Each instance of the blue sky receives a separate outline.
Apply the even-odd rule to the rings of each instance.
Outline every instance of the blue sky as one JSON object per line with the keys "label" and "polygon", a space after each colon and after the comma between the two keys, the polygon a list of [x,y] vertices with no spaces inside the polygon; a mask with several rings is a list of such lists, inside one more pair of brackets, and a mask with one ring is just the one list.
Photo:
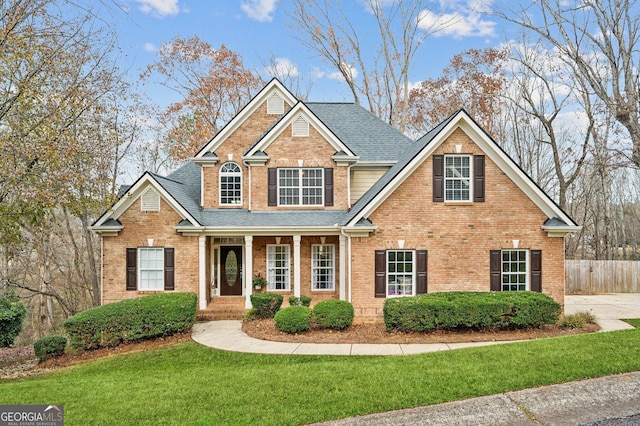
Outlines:
{"label": "blue sky", "polygon": [[[260,71],[265,78],[264,67],[271,56],[296,70],[307,82],[312,82],[309,101],[352,101],[346,85],[335,78],[333,69],[301,44],[295,37],[295,33],[289,26],[290,18],[286,15],[291,8],[291,2],[286,0],[121,0],[117,3],[122,7],[122,12],[113,10],[108,14],[115,20],[123,54],[120,67],[130,68],[134,76],[155,59],[156,49],[176,36],[185,37],[196,35],[216,47],[224,45],[242,56],[245,66]],[[492,0],[441,0],[434,2],[435,12],[447,13],[446,18],[454,17],[456,23],[426,40],[416,56],[410,77],[411,82],[415,83],[430,77],[437,77],[453,55],[469,48],[482,48],[500,45],[505,39],[503,23],[479,13],[491,7]],[[372,16],[365,10],[362,0],[340,1],[341,6],[353,17],[354,24],[363,31],[362,40],[367,40],[366,33],[368,29],[375,31],[375,23]],[[152,84],[145,89],[156,103],[167,104],[175,100],[171,94]]]}

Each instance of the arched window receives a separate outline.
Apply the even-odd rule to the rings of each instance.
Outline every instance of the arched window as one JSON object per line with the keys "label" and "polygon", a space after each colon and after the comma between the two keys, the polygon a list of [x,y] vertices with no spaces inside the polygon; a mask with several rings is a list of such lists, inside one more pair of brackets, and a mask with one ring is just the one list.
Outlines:
{"label": "arched window", "polygon": [[227,162],[222,165],[220,171],[220,205],[242,205],[242,171],[238,164],[231,162]]}

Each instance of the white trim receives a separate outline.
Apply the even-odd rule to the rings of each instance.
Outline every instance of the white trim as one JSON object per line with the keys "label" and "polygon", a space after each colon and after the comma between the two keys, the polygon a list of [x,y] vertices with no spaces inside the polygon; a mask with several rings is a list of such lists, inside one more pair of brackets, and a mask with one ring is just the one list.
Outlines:
{"label": "white trim", "polygon": [[211,141],[207,144],[196,154],[195,158],[202,158],[208,152],[213,152],[234,132],[238,129],[240,125],[244,123],[246,119],[252,115],[272,94],[277,92],[289,105],[294,105],[298,101],[291,92],[276,79],[272,79],[232,120],[215,135]]}
{"label": "white trim", "polygon": [[[386,250],[385,263],[385,292],[387,298],[403,297],[414,296],[416,295],[416,288],[417,284],[416,279],[416,266],[417,262],[416,255],[416,250],[412,249],[390,249]],[[389,278],[390,274],[389,269],[389,254],[392,253],[412,253],[411,266],[412,264],[411,272],[410,274],[405,272],[400,273],[398,272],[391,273],[395,275],[411,275],[411,294],[399,294],[393,295],[389,294]],[[406,260],[401,261],[406,264]],[[394,263],[398,264],[397,259]]]}
{"label": "white trim", "polygon": [[[319,167],[284,167],[280,168],[277,168],[277,207],[315,207],[324,206],[325,201],[324,198],[325,186],[324,169]],[[294,170],[298,171],[298,186],[287,186],[283,188],[296,188],[299,190],[298,195],[298,204],[282,204],[281,201],[280,188],[281,190],[280,182],[281,172],[287,171],[290,170]],[[322,182],[320,186],[303,186],[303,171],[306,170],[319,171]],[[304,188],[311,189],[320,189],[321,193],[321,199],[320,203],[314,204],[303,204],[303,192]]]}
{"label": "white trim", "polygon": [[[243,205],[243,174],[242,169],[239,164],[231,160],[224,163],[220,166],[218,178],[218,201],[220,206],[231,207],[237,207]],[[229,178],[233,178],[240,177],[240,192],[239,203],[222,203],[222,181],[223,177]],[[224,165],[235,165],[239,171],[235,172],[223,171]],[[226,198],[229,198],[228,194]]]}
{"label": "white trim", "polygon": [[201,310],[206,309],[208,302],[206,298],[207,277],[206,276],[206,236],[199,236],[198,241],[198,259],[199,275],[198,273],[199,281],[199,306]]}
{"label": "white trim", "polygon": [[[291,291],[291,281],[290,277],[291,271],[291,249],[289,244],[266,244],[266,268],[267,290],[273,292],[286,292]],[[275,283],[271,284],[273,281],[270,276],[269,263],[269,253],[271,248],[275,248],[277,247],[286,248],[287,260],[288,264],[286,268],[287,269],[286,280],[286,288],[279,289],[275,288]]]}
{"label": "white trim", "polygon": [[293,264],[294,272],[293,288],[294,296],[299,298],[301,294],[301,256],[300,252],[301,248],[301,235],[293,235],[293,256],[294,260]]}
{"label": "white trim", "polygon": [[[531,273],[530,258],[530,249],[514,248],[506,248],[500,250],[500,291],[530,291],[530,277]],[[524,273],[525,279],[525,290],[504,290],[503,285],[503,276],[506,272],[504,270],[504,264],[503,253],[506,252],[525,252],[525,269]],[[519,275],[523,273],[519,271],[514,272],[509,272],[506,274],[513,275]]]}
{"label": "white trim", "polygon": [[160,195],[176,212],[184,220],[188,220],[193,226],[198,227],[200,226],[196,219],[194,218],[165,190],[149,172],[146,172],[116,203],[101,216],[90,229],[96,232],[100,232],[100,226],[109,219],[118,219],[141,195],[149,186],[153,187]]}
{"label": "white trim", "polygon": [[[311,292],[335,292],[336,284],[336,277],[335,244],[321,243],[319,244],[311,244],[310,268],[311,274]],[[314,288],[314,278],[315,278],[314,269],[332,269],[332,288]],[[325,267],[316,267],[314,263],[315,259],[314,256],[315,254],[314,249],[317,247],[331,247],[331,268]]]}
{"label": "white trim", "polygon": [[[164,272],[165,268],[164,261],[164,247],[137,247],[137,272],[136,270],[137,281],[136,286],[138,291],[164,291]],[[145,270],[158,272],[159,271],[161,272],[160,287],[158,288],[142,288],[142,274],[143,270],[142,265],[142,252],[160,252],[161,254],[162,266],[159,268],[145,268]]]}
{"label": "white trim", "polygon": [[346,269],[347,265],[347,255],[346,250],[347,240],[346,242],[347,237],[341,233],[339,237],[339,267],[340,271],[339,278],[339,288],[340,300],[346,300],[346,281],[347,273]]}
{"label": "white trim", "polygon": [[[368,217],[425,161],[430,158],[433,153],[453,132],[459,128],[466,133],[483,152],[550,218],[556,217],[568,224],[574,224],[573,220],[565,213],[539,188],[531,180],[495,143],[470,117],[465,111],[461,110],[449,122],[414,158],[409,161],[401,172],[390,182],[357,214],[350,221],[346,226],[353,226],[362,219]],[[577,231],[581,228],[576,225],[566,225],[567,232]]]}
{"label": "white trim", "polygon": [[253,289],[252,280],[253,282],[253,236],[249,235],[245,235],[244,240],[245,253],[244,258],[245,303],[245,308],[249,310],[252,306],[250,297],[252,293]]}
{"label": "white trim", "polygon": [[[444,164],[443,165],[443,182],[444,202],[448,203],[473,202],[473,155],[469,154],[445,154],[443,160]],[[447,177],[447,159],[452,159],[455,158],[466,158],[468,161],[468,168],[469,176],[465,179],[467,179],[468,183],[468,198],[459,200],[453,199],[447,199],[447,181],[462,181],[466,178],[463,177]]]}
{"label": "white trim", "polygon": [[257,144],[246,153],[245,158],[253,155],[259,151],[265,151],[271,143],[273,143],[279,135],[293,123],[293,121],[303,116],[314,128],[332,147],[336,151],[344,151],[347,155],[345,160],[351,157],[356,157],[354,153],[338,138],[332,132],[323,122],[319,120],[307,106],[302,102],[298,102],[295,106],[288,111],[283,118],[264,135]]}

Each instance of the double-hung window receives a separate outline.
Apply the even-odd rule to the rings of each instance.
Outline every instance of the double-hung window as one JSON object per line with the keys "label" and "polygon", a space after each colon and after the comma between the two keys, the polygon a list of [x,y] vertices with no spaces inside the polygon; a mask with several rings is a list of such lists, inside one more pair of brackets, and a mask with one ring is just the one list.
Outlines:
{"label": "double-hung window", "polygon": [[444,178],[445,188],[445,201],[471,201],[471,155],[447,155],[444,157],[445,163],[445,174]]}
{"label": "double-hung window", "polygon": [[389,250],[387,253],[387,296],[410,296],[415,294],[415,275],[414,260],[415,258],[413,250]]}
{"label": "double-hung window", "polygon": [[506,250],[502,250],[501,257],[502,281],[502,291],[522,291],[527,290],[528,278],[528,270],[527,266],[528,262],[527,255],[529,250],[515,249],[510,249]]}
{"label": "double-hung window", "polygon": [[278,170],[278,197],[279,205],[288,206],[320,206],[324,204],[323,196],[324,194],[324,169],[320,168],[283,168]]}
{"label": "double-hung window", "polygon": [[334,245],[322,244],[312,245],[312,290],[334,290],[335,286],[335,252]]}
{"label": "double-hung window", "polygon": [[220,171],[220,205],[240,205],[242,202],[242,172],[238,164],[231,162],[227,162],[222,165]]}
{"label": "double-hung window", "polygon": [[139,290],[164,290],[164,248],[150,247],[152,248],[139,248]]}
{"label": "double-hung window", "polygon": [[274,245],[267,245],[267,274],[268,290],[290,290],[290,246],[285,244],[276,244]]}

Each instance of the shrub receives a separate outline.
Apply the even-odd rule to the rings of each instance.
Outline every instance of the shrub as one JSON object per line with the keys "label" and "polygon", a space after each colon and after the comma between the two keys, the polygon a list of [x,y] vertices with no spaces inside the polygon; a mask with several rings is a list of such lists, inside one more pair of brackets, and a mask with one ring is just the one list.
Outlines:
{"label": "shrub", "polygon": [[558,326],[562,328],[576,329],[580,329],[584,328],[586,324],[592,324],[596,322],[595,317],[591,312],[585,311],[581,311],[573,314],[565,315],[558,321]]}
{"label": "shrub", "polygon": [[544,324],[552,324],[557,323],[561,309],[560,305],[548,296],[535,292],[445,292],[411,297],[386,299],[384,307],[384,319],[387,330],[416,331],[427,331],[441,329],[467,328],[478,329],[490,327],[509,328],[539,327]]}
{"label": "shrub", "polygon": [[254,309],[255,309],[257,318],[273,318],[280,308],[284,299],[282,295],[269,293],[259,293],[250,295],[251,302]]}
{"label": "shrub", "polygon": [[310,329],[312,316],[312,311],[309,307],[303,306],[290,306],[278,311],[275,315],[274,320],[276,329],[289,333],[296,333],[306,331]]}
{"label": "shrub", "polygon": [[182,293],[176,292],[157,294],[112,303],[84,311],[68,319],[64,324],[64,328],[69,336],[70,346],[75,349],[88,349],[118,345],[122,342],[133,342],[155,337],[167,336],[190,330],[195,321],[196,307],[196,295],[192,293]]}
{"label": "shrub", "polygon": [[14,291],[8,291],[0,295],[0,347],[10,347],[22,330],[23,324],[26,314],[26,309],[21,301],[17,297]]}
{"label": "shrub", "polygon": [[257,317],[255,308],[251,308],[246,311],[245,312],[243,315],[243,320],[244,322],[248,322],[253,321]]}
{"label": "shrub", "polygon": [[330,299],[322,301],[316,304],[313,310],[315,321],[320,327],[340,330],[348,328],[353,323],[354,315],[353,305],[346,301]]}
{"label": "shrub", "polygon": [[60,356],[64,353],[65,348],[67,344],[67,338],[60,336],[47,336],[49,337],[42,338],[38,340],[34,343],[34,351],[40,362],[46,361],[48,359]]}
{"label": "shrub", "polygon": [[293,296],[289,296],[288,301],[290,306],[304,306],[309,307],[311,302],[312,298],[308,296],[303,296],[299,297]]}

